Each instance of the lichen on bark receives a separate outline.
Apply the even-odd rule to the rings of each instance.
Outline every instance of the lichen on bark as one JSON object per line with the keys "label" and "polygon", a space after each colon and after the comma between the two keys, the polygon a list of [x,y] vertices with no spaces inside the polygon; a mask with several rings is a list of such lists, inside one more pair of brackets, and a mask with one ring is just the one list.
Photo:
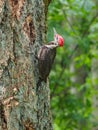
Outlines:
{"label": "lichen on bark", "polygon": [[37,83],[39,79],[39,75],[38,71],[37,62],[36,56],[39,48],[45,41],[46,29],[46,8],[48,8],[48,5],[42,0],[10,0],[6,1],[0,0],[0,16],[1,14],[0,21],[0,116],[1,114],[0,121],[0,128],[4,130],[52,130],[52,126],[50,110],[49,84],[47,83],[42,82],[39,87],[39,90],[36,92]]}

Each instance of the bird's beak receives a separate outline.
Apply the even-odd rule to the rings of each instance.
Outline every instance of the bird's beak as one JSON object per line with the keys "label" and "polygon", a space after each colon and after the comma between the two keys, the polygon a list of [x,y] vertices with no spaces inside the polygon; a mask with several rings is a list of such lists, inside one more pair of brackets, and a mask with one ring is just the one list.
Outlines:
{"label": "bird's beak", "polygon": [[53,26],[54,35],[58,34],[57,33],[55,28]]}

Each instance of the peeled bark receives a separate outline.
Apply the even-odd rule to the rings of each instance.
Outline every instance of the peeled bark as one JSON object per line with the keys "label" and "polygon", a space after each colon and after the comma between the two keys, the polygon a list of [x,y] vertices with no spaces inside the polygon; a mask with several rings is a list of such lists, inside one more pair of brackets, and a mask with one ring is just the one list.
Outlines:
{"label": "peeled bark", "polygon": [[0,0],[0,130],[52,130],[51,116],[50,109],[50,101],[49,84],[44,82],[39,83],[38,85],[39,80],[38,63],[36,56],[40,46],[45,42],[46,28],[46,21],[47,9],[50,2],[50,0]]}

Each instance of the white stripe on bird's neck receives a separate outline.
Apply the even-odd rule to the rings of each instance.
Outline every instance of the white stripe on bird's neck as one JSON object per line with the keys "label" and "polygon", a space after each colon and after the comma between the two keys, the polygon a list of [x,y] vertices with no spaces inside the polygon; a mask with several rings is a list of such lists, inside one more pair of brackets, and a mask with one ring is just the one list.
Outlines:
{"label": "white stripe on bird's neck", "polygon": [[58,44],[56,43],[52,44],[47,45],[49,44],[44,45],[48,48],[52,48],[51,49],[58,47]]}

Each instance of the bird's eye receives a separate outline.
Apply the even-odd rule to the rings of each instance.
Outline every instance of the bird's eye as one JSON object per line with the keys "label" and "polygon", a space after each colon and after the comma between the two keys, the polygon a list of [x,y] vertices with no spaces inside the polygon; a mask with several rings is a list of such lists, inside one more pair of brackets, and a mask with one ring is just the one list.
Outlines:
{"label": "bird's eye", "polygon": [[55,38],[58,40],[58,37]]}
{"label": "bird's eye", "polygon": [[56,35],[58,34],[54,35],[54,38],[57,42],[58,40],[58,35]]}

